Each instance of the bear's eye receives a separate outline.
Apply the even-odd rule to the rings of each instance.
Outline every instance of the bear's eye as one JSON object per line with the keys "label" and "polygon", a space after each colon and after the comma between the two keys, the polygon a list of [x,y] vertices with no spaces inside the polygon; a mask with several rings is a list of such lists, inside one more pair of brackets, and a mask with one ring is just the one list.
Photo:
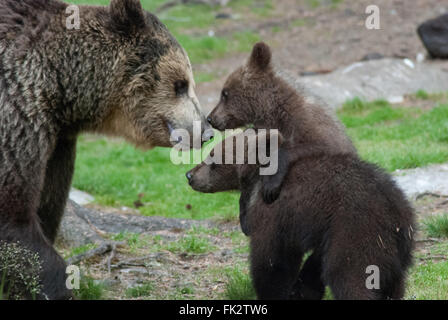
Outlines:
{"label": "bear's eye", "polygon": [[229,95],[229,94],[228,90],[224,89],[221,94],[223,99],[227,99]]}
{"label": "bear's eye", "polygon": [[181,96],[187,93],[188,91],[188,82],[184,80],[179,80],[174,83],[174,86],[175,92],[177,96]]}
{"label": "bear's eye", "polygon": [[213,162],[210,166],[210,169],[213,170],[216,168],[216,164],[214,163]]}

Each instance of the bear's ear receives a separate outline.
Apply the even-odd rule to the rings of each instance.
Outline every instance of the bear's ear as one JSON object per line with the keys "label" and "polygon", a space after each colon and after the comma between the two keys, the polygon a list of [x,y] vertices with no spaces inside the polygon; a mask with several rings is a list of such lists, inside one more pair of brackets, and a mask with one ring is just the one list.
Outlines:
{"label": "bear's ear", "polygon": [[110,11],[112,22],[116,30],[123,33],[127,34],[131,34],[139,30],[144,28],[146,24],[145,19],[145,14],[141,5],[140,0],[112,0],[110,4]]}
{"label": "bear's ear", "polygon": [[265,43],[263,42],[259,42],[254,45],[248,64],[248,66],[257,70],[263,71],[267,69],[271,66],[271,61],[272,55],[270,47]]}

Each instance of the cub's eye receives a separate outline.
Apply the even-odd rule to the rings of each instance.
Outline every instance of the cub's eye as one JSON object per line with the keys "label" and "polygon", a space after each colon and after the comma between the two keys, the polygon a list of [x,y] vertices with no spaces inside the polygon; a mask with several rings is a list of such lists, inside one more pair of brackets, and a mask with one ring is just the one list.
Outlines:
{"label": "cub's eye", "polygon": [[210,166],[210,169],[213,170],[216,168],[216,164],[214,163],[213,162]]}
{"label": "cub's eye", "polygon": [[177,96],[181,96],[187,93],[188,91],[188,82],[184,80],[179,80],[174,83],[174,86],[175,92]]}
{"label": "cub's eye", "polygon": [[229,94],[228,90],[224,89],[221,94],[223,99],[227,99],[229,95]]}

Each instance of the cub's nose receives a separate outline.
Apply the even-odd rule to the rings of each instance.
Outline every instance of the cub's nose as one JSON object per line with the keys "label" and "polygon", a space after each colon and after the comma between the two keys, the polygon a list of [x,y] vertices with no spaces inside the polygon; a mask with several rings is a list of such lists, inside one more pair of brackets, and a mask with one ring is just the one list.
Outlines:
{"label": "cub's nose", "polygon": [[205,130],[202,135],[202,141],[205,142],[212,140],[214,137],[214,132],[212,128],[209,128]]}
{"label": "cub's nose", "polygon": [[190,171],[186,173],[186,178],[187,178],[189,182],[191,182],[192,176],[191,171]]}

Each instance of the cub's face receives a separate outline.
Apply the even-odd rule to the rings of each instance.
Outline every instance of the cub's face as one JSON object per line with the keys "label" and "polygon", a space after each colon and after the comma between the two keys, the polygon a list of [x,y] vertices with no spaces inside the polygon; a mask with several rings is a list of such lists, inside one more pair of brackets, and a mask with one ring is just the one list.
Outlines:
{"label": "cub's face", "polygon": [[271,65],[271,52],[269,47],[263,43],[257,43],[254,47],[250,58],[246,65],[235,70],[228,78],[222,90],[220,100],[218,104],[210,114],[207,119],[212,126],[221,131],[228,129],[233,129],[250,124],[255,123],[258,117],[263,118],[263,113],[269,111],[263,109],[266,103],[266,99],[270,99],[271,87],[274,77]]}
{"label": "cub's face", "polygon": [[[112,0],[110,10],[114,22],[122,20],[118,25],[119,33],[127,25],[124,36],[126,43],[122,47],[116,61],[118,72],[122,80],[117,85],[117,94],[110,103],[113,110],[107,118],[103,127],[105,132],[122,136],[139,147],[147,149],[157,146],[167,147],[179,144],[189,147],[201,147],[202,143],[211,137],[211,129],[205,118],[195,93],[195,84],[189,59],[185,51],[171,35],[165,27],[155,16],[143,11],[138,0]],[[181,140],[179,134],[174,135],[180,128],[189,133]]]}
{"label": "cub's face", "polygon": [[203,162],[194,168],[186,174],[190,186],[196,191],[207,193],[211,193],[234,190],[238,190],[239,188],[237,165],[215,164],[207,164]]}
{"label": "cub's face", "polygon": [[[241,165],[231,164],[225,164],[225,141],[223,141],[216,145],[206,160],[188,172],[187,172],[186,176],[190,185],[194,190],[205,193],[212,193],[239,189],[239,172]],[[234,152],[234,147],[232,150],[228,150],[228,152]],[[216,164],[218,157],[220,164]],[[233,137],[229,137],[228,139],[233,139]]]}
{"label": "cub's face", "polygon": [[[262,153],[267,154],[268,151],[272,156],[274,152],[271,148],[276,148],[283,143],[283,137],[278,131],[268,131],[260,133],[255,133],[248,134],[244,132],[229,137],[215,146],[208,157],[200,164],[185,174],[189,183],[194,190],[206,193],[210,193],[240,189],[240,179],[244,179],[252,174],[259,167],[260,163],[258,156]],[[276,142],[274,147],[273,142],[273,138]],[[238,155],[242,156],[238,161]],[[226,164],[227,158],[230,164]],[[241,150],[239,146],[244,146]]]}

